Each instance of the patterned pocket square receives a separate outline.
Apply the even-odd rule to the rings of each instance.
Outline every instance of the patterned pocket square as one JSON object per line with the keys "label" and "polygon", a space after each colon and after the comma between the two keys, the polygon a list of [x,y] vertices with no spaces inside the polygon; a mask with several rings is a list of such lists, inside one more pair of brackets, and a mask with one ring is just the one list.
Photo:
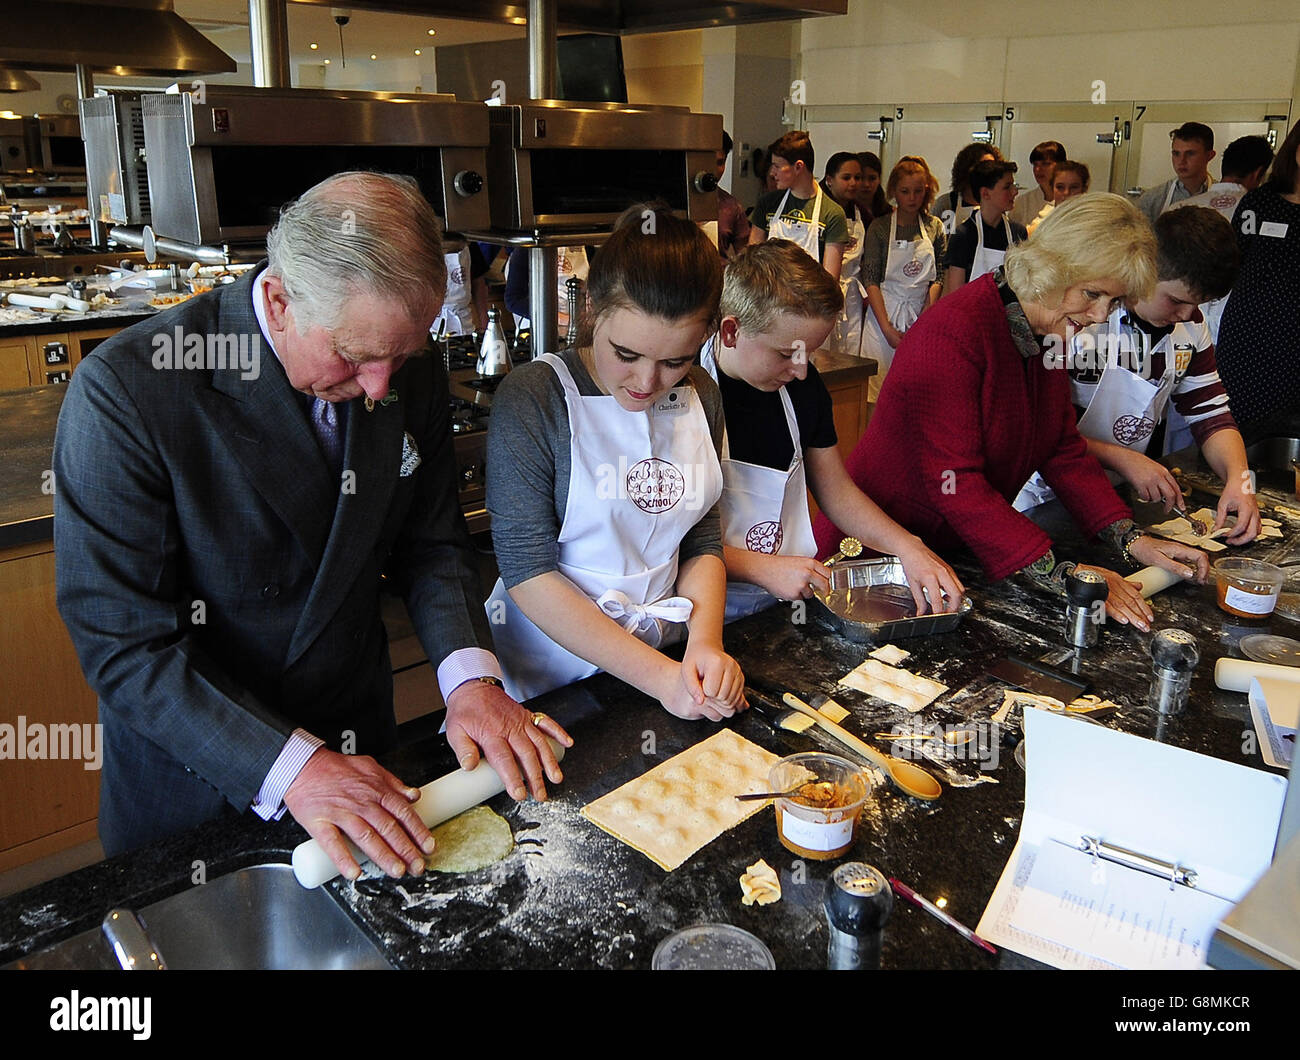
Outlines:
{"label": "patterned pocket square", "polygon": [[408,431],[404,433],[402,455],[399,472],[400,477],[410,477],[423,461],[414,440]]}

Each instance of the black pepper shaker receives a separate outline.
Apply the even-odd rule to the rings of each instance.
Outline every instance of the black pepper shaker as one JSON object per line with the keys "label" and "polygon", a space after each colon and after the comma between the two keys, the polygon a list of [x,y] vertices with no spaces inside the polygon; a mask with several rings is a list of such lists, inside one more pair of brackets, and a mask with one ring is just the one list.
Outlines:
{"label": "black pepper shaker", "polygon": [[1194,637],[1182,629],[1166,629],[1155,633],[1150,646],[1153,669],[1153,675],[1149,691],[1149,705],[1163,715],[1179,714],[1185,709],[1192,675],[1199,660],[1199,654]]}
{"label": "black pepper shaker", "polygon": [[1105,619],[1104,602],[1108,596],[1108,585],[1103,575],[1094,570],[1076,568],[1067,575],[1065,582],[1067,601],[1065,612],[1065,638],[1067,643],[1076,648],[1095,646],[1098,640],[1099,630]]}
{"label": "black pepper shaker", "polygon": [[832,970],[879,970],[883,928],[893,908],[893,891],[885,877],[875,868],[861,862],[848,862],[836,868],[827,882],[824,903],[829,929],[828,968]]}

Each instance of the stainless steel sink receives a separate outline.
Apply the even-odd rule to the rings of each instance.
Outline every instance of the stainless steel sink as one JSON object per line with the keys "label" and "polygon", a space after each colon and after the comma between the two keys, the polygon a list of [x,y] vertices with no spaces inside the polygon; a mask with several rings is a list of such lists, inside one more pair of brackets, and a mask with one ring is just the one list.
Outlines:
{"label": "stainless steel sink", "polygon": [[[391,963],[324,888],[304,889],[296,882],[290,865],[266,864],[241,869],[138,910],[169,970],[202,969],[392,969]],[[98,926],[5,966],[16,969],[111,969],[119,966],[107,941]]]}

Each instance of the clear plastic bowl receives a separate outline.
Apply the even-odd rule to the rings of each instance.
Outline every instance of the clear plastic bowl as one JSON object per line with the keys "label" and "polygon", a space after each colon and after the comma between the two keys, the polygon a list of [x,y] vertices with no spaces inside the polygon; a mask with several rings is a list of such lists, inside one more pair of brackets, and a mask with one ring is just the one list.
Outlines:
{"label": "clear plastic bowl", "polygon": [[1213,568],[1218,578],[1217,601],[1220,608],[1239,617],[1258,618],[1273,614],[1286,574],[1282,569],[1272,564],[1243,557],[1228,557],[1214,561]]}

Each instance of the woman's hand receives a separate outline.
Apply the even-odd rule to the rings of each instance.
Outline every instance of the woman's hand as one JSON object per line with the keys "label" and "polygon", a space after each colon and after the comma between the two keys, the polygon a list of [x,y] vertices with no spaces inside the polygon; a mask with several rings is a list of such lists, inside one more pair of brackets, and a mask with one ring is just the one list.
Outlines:
{"label": "woman's hand", "polygon": [[883,335],[890,347],[896,349],[902,341],[904,333],[900,331],[890,323],[886,322],[881,329]]}
{"label": "woman's hand", "polygon": [[1108,596],[1106,600],[1106,613],[1108,617],[1122,624],[1131,624],[1145,632],[1149,631],[1154,613],[1136,585],[1125,580],[1123,576],[1111,570],[1091,565],[1077,564],[1075,570],[1091,570],[1103,576],[1108,584]]}
{"label": "woman's hand", "polygon": [[1207,582],[1209,571],[1209,559],[1205,552],[1197,548],[1143,534],[1129,546],[1129,553],[1137,561],[1146,565],[1155,566],[1171,571],[1188,580],[1194,580],[1198,585]]}
{"label": "woman's hand", "polygon": [[753,556],[755,564],[762,562],[757,585],[782,600],[810,599],[815,588],[825,591],[829,589],[830,577],[828,569],[814,557],[806,557],[783,555]]}
{"label": "woman's hand", "polygon": [[1236,512],[1237,519],[1233,532],[1225,538],[1228,544],[1243,545],[1255,539],[1258,535],[1261,525],[1257,498],[1254,492],[1247,488],[1248,482],[1244,477],[1235,482],[1230,481],[1223,491],[1218,506],[1213,530],[1217,530],[1226,525],[1229,512]]}
{"label": "woman's hand", "polygon": [[918,615],[925,614],[929,609],[935,613],[957,611],[964,594],[964,586],[951,567],[916,537],[914,547],[897,552],[915,601]]}
{"label": "woman's hand", "polygon": [[1185,510],[1186,506],[1180,487],[1169,469],[1141,453],[1119,446],[1114,446],[1109,454],[1110,463],[1120,475],[1133,486],[1139,499],[1145,502],[1163,504],[1167,513],[1175,505]]}

